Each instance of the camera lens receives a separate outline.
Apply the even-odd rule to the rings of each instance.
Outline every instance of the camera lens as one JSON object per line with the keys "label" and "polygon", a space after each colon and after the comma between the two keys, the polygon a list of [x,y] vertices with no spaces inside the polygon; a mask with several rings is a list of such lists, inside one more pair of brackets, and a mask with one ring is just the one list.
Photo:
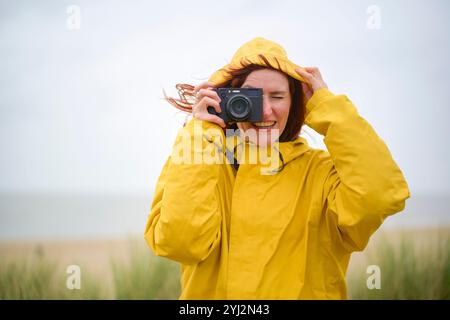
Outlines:
{"label": "camera lens", "polygon": [[227,104],[227,110],[229,115],[232,120],[238,121],[242,121],[246,119],[250,116],[251,112],[251,103],[249,99],[245,96],[241,95],[236,95],[229,100]]}

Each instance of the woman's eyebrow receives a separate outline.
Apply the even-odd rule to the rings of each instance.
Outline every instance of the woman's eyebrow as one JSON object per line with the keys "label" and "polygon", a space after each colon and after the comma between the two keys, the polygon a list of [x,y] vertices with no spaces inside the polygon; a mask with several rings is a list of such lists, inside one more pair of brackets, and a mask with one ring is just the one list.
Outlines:
{"label": "woman's eyebrow", "polygon": [[[276,91],[272,91],[268,93],[275,94],[286,94],[287,92],[288,91],[278,90]],[[254,88],[254,87],[249,85],[246,85],[242,86],[242,88]]]}
{"label": "woman's eyebrow", "polygon": [[286,91],[272,91],[268,93],[275,94],[285,94],[288,92]]}

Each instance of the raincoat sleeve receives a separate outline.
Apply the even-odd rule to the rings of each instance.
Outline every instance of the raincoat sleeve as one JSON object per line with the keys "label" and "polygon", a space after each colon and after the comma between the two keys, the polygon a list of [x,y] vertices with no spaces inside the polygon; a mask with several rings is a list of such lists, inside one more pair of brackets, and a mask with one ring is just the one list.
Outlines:
{"label": "raincoat sleeve", "polygon": [[207,130],[213,129],[213,133],[223,133],[219,126],[202,120],[192,119],[178,134],[172,153],[164,166],[157,183],[149,217],[145,230],[145,239],[152,250],[156,255],[166,257],[180,262],[184,264],[195,264],[207,258],[220,242],[221,234],[222,207],[220,201],[220,192],[219,179],[221,179],[220,164],[208,164],[198,160],[194,155],[199,156],[208,147],[213,148],[224,136],[204,135]]}
{"label": "raincoat sleeve", "polygon": [[305,123],[323,136],[329,155],[320,157],[321,182],[323,186],[322,202],[327,223],[340,243],[349,251],[362,251],[366,246],[370,237],[382,223],[386,217],[404,209],[405,201],[410,195],[408,187],[401,171],[393,159],[387,147],[368,122],[360,116],[352,102],[344,95],[334,95],[326,87],[316,91],[307,103]]}

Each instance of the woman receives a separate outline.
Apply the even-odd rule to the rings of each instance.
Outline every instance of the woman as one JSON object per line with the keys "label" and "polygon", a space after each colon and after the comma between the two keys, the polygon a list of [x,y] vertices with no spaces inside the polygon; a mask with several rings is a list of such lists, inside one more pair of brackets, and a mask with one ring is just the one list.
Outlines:
{"label": "woman", "polygon": [[[281,46],[271,41],[258,37],[245,44],[236,52],[230,64],[213,74],[207,83],[197,86],[179,85],[181,99],[167,99],[182,110],[191,111],[194,117],[179,133],[176,144],[184,139],[201,139],[201,143],[187,152],[194,154],[212,146],[218,154],[231,150],[224,145],[228,138],[224,133],[224,128],[235,128],[235,124],[224,123],[218,116],[208,113],[207,107],[211,106],[220,111],[220,98],[211,87],[254,87],[263,89],[263,121],[259,123],[238,122],[240,145],[252,144],[261,149],[277,143],[282,166],[270,174],[262,174],[261,163],[198,163],[173,161],[175,153],[167,160],[158,181],[145,233],[145,239],[155,254],[175,260],[182,264],[181,284],[182,288],[181,299],[346,299],[345,275],[351,253],[365,249],[369,239],[386,217],[402,210],[409,195],[409,190],[401,171],[394,161],[387,147],[370,126],[358,113],[351,101],[344,95],[335,95],[329,91],[317,68],[302,68],[291,62]],[[328,152],[311,148],[299,134],[303,123],[323,135]],[[216,139],[207,134],[208,130],[218,130],[222,136]],[[257,137],[245,135],[250,130],[258,132]],[[195,95],[195,101],[188,100]],[[202,131],[195,130],[199,125]]]}

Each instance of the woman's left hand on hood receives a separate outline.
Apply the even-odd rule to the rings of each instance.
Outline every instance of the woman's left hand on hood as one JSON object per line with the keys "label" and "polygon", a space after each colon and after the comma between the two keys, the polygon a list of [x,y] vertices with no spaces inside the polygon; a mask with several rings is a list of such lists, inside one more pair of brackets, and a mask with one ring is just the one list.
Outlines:
{"label": "woman's left hand on hood", "polygon": [[308,80],[310,84],[303,82],[301,82],[302,87],[304,95],[304,103],[306,104],[312,96],[314,92],[322,88],[328,88],[327,84],[325,83],[319,70],[317,67],[304,67],[305,71],[296,68],[296,72],[301,76]]}

